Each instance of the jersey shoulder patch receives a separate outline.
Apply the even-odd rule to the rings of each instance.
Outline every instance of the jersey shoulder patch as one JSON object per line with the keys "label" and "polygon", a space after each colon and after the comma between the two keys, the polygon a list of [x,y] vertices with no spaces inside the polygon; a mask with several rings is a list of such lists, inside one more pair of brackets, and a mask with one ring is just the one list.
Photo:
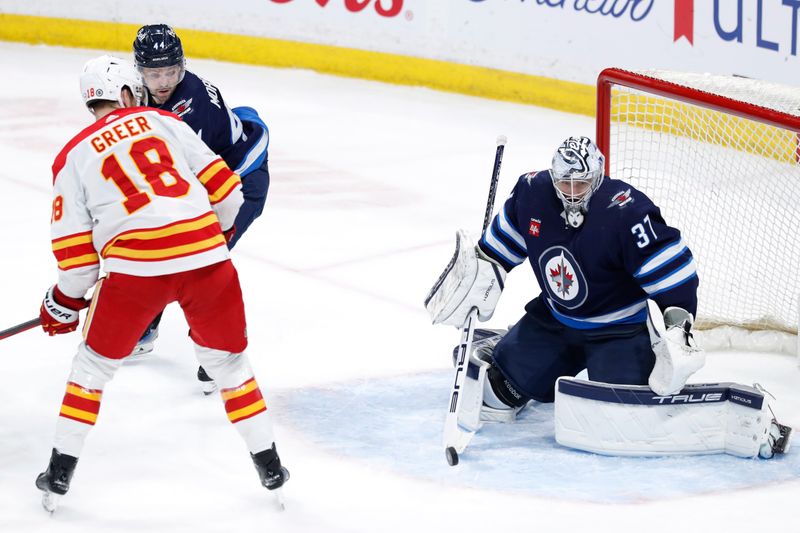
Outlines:
{"label": "jersey shoulder patch", "polygon": [[606,208],[614,208],[612,207],[624,208],[635,201],[632,195],[631,188],[629,187],[626,189],[621,189],[617,192],[612,194],[609,202]]}
{"label": "jersey shoulder patch", "polygon": [[646,212],[655,208],[655,206],[648,196],[630,184],[620,180],[612,179],[606,177],[603,183],[596,193],[597,199],[597,204],[605,210],[621,212]]}
{"label": "jersey shoulder patch", "polygon": [[540,187],[544,184],[551,187],[551,181],[549,175],[549,171],[545,170],[546,171],[532,171],[520,176],[518,181],[518,185],[524,185],[530,188]]}

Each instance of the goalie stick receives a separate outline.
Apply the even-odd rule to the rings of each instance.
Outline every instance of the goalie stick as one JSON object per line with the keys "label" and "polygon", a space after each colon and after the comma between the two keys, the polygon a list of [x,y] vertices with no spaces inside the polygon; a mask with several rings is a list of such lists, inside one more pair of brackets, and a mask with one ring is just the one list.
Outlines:
{"label": "goalie stick", "polygon": [[[473,341],[475,325],[478,315],[477,308],[472,308],[462,328],[460,345],[457,359],[455,376],[450,396],[450,401],[445,421],[443,435],[443,444],[447,461],[450,466],[458,465],[459,457],[474,436],[474,432],[461,428],[458,423],[458,413],[463,400],[462,389],[466,378],[468,361]],[[489,192],[483,224],[482,233],[486,231],[491,220],[503,154],[507,140],[505,136],[501,135],[497,137],[497,145]],[[444,274],[437,282],[431,292],[433,295],[442,281]],[[453,261],[460,252],[457,248]]]}
{"label": "goalie stick", "polygon": [[40,325],[41,321],[39,317],[14,326],[10,328],[0,331],[0,340],[4,339],[25,331],[36,327]]}

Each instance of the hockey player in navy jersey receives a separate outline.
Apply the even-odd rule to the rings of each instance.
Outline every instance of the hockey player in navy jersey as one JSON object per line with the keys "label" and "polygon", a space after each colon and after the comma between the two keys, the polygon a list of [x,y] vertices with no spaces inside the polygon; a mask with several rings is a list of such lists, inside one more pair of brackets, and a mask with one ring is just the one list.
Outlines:
{"label": "hockey player in navy jersey", "polygon": [[[764,389],[745,387],[754,401],[734,417],[739,423],[727,423],[724,416],[709,414],[707,425],[721,436],[713,440],[686,424],[681,447],[670,442],[662,446],[663,433],[645,435],[634,443],[630,432],[612,444],[611,430],[603,430],[598,438],[595,428],[615,426],[603,417],[610,412],[628,416],[626,408],[600,402],[604,384],[635,387],[663,399],[680,392],[689,376],[703,366],[706,357],[693,341],[692,328],[697,306],[698,277],[695,261],[679,230],[666,223],[658,207],[643,193],[627,183],[604,175],[605,158],[593,141],[585,137],[570,137],[556,149],[550,169],[522,175],[499,213],[475,245],[463,231],[458,232],[457,254],[425,302],[434,323],[464,327],[473,308],[481,321],[490,319],[503,289],[506,273],[527,260],[533,269],[542,293],[527,304],[524,315],[509,331],[477,330],[462,395],[473,396],[458,413],[458,425],[475,432],[483,421],[511,421],[529,401],[554,402],[557,378],[588,371],[589,385],[580,385],[589,392],[577,405],[564,400],[565,407],[591,411],[590,416],[567,416],[566,431],[579,448],[602,453],[642,455],[662,453],[709,453],[724,451],[735,455],[768,457],[787,450],[792,429],[777,423],[772,416]],[[657,304],[659,317],[648,315],[648,300]],[[576,420],[595,420],[583,428]],[[600,408],[586,407],[588,401],[604,405]],[[648,432],[659,425],[647,424]],[[673,415],[661,413],[660,420]],[[557,438],[560,419],[556,416]]]}
{"label": "hockey player in navy jersey", "polygon": [[144,26],[138,30],[133,46],[135,63],[143,76],[148,93],[148,105],[173,112],[184,120],[214,152],[221,156],[232,170],[242,177],[245,201],[235,221],[235,230],[227,246],[232,249],[253,221],[262,213],[269,185],[267,148],[269,143],[269,134],[267,126],[254,109],[247,107],[229,108],[218,88],[206,80],[185,69],[185,60],[180,39],[170,26],[162,24]]}
{"label": "hockey player in navy jersey", "polygon": [[434,323],[461,325],[473,305],[479,308],[479,319],[489,319],[501,293],[506,273],[528,259],[543,293],[526,305],[526,314],[496,345],[488,375],[492,388],[486,403],[497,408],[519,408],[532,399],[551,403],[556,377],[576,374],[586,367],[592,380],[622,384],[646,384],[656,362],[647,328],[647,299],[655,299],[673,326],[686,329],[686,343],[691,343],[690,328],[697,305],[698,278],[692,254],[678,230],[668,225],[650,199],[627,183],[604,176],[604,157],[594,143],[584,136],[567,139],[555,153],[551,169],[522,175],[508,199],[478,243],[478,279],[465,298],[450,299],[444,308],[433,309],[438,303],[431,301]]}
{"label": "hockey player in navy jersey", "polygon": [[[247,107],[229,108],[217,87],[186,69],[181,40],[170,26],[163,24],[142,26],[138,31],[133,46],[135,63],[142,75],[147,89],[149,106],[172,112],[182,118],[216,154],[220,155],[228,166],[241,176],[244,201],[235,220],[234,226],[226,236],[229,250],[233,248],[255,219],[262,213],[269,186],[268,157],[269,132],[267,126],[254,109]],[[134,353],[141,354],[151,352],[158,331],[159,315],[142,337]],[[207,394],[214,391],[214,385],[202,368],[197,372]]]}

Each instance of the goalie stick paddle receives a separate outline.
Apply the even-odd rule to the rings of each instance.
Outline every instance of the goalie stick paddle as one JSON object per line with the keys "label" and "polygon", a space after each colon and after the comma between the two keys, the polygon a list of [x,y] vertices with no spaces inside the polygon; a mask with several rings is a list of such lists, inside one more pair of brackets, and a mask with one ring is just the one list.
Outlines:
{"label": "goalie stick paddle", "polygon": [[[450,466],[456,466],[459,461],[459,454],[462,453],[473,437],[474,432],[463,429],[458,425],[458,415],[463,399],[461,392],[466,378],[469,355],[472,345],[476,320],[478,316],[477,308],[473,308],[470,312],[462,329],[459,353],[457,358],[455,376],[450,396],[450,401],[445,421],[443,435],[443,442],[446,458]],[[497,145],[483,225],[482,234],[486,231],[491,220],[504,150],[507,140],[505,136],[501,135],[497,137]]]}
{"label": "goalie stick paddle", "polygon": [[36,327],[40,325],[41,321],[39,317],[28,321],[27,321],[2,331],[0,331],[0,340],[7,338],[22,332]]}

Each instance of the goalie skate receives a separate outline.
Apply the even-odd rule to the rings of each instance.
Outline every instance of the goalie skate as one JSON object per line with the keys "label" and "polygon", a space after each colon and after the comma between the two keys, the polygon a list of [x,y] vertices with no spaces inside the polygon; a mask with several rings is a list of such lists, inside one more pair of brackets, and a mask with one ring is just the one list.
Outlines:
{"label": "goalie skate", "polygon": [[[466,377],[463,390],[464,398],[458,414],[458,424],[472,432],[478,431],[484,422],[497,423],[507,423],[514,422],[521,408],[497,408],[487,405],[484,401],[485,388],[490,385],[486,383],[488,378],[487,373],[492,364],[492,354],[495,347],[507,330],[475,329],[471,353],[468,358]],[[454,350],[454,358],[457,354],[459,347]]]}
{"label": "goalie skate", "polygon": [[791,427],[778,423],[774,418],[769,427],[767,441],[761,447],[759,451],[759,457],[767,459],[771,458],[776,454],[783,454],[788,452],[791,446],[791,442],[793,431]]}
{"label": "goalie skate", "polygon": [[[509,331],[505,329],[498,329],[476,328],[474,334],[472,348],[472,354],[476,353],[483,348],[488,348],[487,354],[490,356],[494,348],[501,338]],[[456,367],[459,353],[461,346],[458,345],[453,348],[452,356],[454,369]]]}

